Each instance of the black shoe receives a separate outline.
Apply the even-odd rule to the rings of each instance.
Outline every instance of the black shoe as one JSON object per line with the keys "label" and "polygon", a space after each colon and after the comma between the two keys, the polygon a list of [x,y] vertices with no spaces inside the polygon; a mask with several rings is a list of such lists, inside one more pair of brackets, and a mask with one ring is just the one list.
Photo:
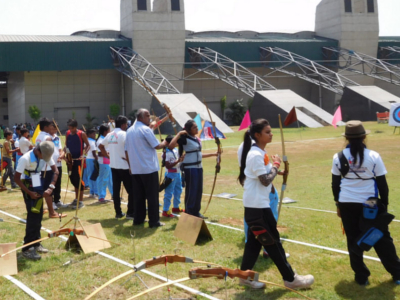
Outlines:
{"label": "black shoe", "polygon": [[204,220],[209,218],[207,217],[206,217],[200,213],[198,215],[199,218],[205,219]]}
{"label": "black shoe", "polygon": [[149,225],[150,228],[155,228],[160,227],[165,225],[165,223],[161,222],[159,222],[153,225]]}
{"label": "black shoe", "polygon": [[32,247],[27,250],[22,252],[23,257],[27,259],[36,261],[41,259],[41,257],[36,251],[34,247]]}
{"label": "black shoe", "polygon": [[120,219],[124,217],[126,215],[123,213],[119,213],[121,214],[116,214],[115,218],[118,219]]}
{"label": "black shoe", "polygon": [[366,286],[370,285],[368,278],[365,282],[360,282],[356,281],[357,284],[361,286]]}
{"label": "black shoe", "polygon": [[134,216],[132,215],[127,214],[126,217],[127,220],[134,220]]}

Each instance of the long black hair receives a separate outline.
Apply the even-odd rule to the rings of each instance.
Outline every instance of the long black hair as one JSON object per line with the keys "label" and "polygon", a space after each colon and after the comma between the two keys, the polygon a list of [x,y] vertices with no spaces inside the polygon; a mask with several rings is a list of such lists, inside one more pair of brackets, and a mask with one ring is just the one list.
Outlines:
{"label": "long black hair", "polygon": [[[193,125],[194,125],[197,123],[193,120],[188,120],[185,124],[183,129],[190,135],[190,131]],[[179,156],[182,156],[184,150],[182,145],[180,143],[179,145]]]}
{"label": "long black hair", "polygon": [[249,130],[246,131],[244,135],[243,143],[243,147],[241,159],[240,172],[238,179],[241,185],[243,186],[246,178],[244,172],[246,165],[246,161],[248,153],[249,152],[252,145],[252,140],[258,141],[257,140],[255,136],[256,133],[261,133],[262,131],[265,127],[270,125],[268,121],[264,119],[257,119],[251,123]]}
{"label": "long black hair", "polygon": [[96,140],[97,142],[98,140],[101,136],[103,136],[105,137],[105,134],[103,134],[109,130],[109,126],[107,124],[103,124],[99,127],[99,131],[98,136]]}
{"label": "long black hair", "polygon": [[357,138],[345,138],[347,139],[350,151],[351,154],[354,159],[353,163],[355,167],[357,162],[357,157],[361,158],[360,159],[359,166],[360,168],[364,160],[364,150],[366,147],[365,142],[364,144],[365,138],[365,134],[364,136]]}

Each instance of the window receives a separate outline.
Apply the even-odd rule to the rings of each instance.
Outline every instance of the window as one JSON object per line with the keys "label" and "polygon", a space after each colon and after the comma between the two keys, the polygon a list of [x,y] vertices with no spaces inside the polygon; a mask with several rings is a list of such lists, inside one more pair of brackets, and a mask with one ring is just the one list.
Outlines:
{"label": "window", "polygon": [[372,13],[376,12],[374,10],[374,0],[367,0],[367,9],[368,13]]}
{"label": "window", "polygon": [[138,10],[141,11],[147,11],[147,0],[138,0],[137,2]]}
{"label": "window", "polygon": [[352,11],[352,4],[351,0],[344,0],[345,6],[345,12],[351,13]]}
{"label": "window", "polygon": [[174,11],[180,11],[180,0],[171,0],[171,10]]}

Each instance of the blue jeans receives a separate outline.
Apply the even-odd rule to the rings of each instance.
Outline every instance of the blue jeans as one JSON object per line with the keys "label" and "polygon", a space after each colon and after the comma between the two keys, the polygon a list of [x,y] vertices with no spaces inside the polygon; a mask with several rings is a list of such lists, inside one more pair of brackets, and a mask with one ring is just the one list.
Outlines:
{"label": "blue jeans", "polygon": [[[270,207],[272,211],[274,217],[277,222],[278,216],[278,209],[279,197],[276,187],[275,189],[275,193],[273,193],[271,192],[269,196],[270,200]],[[244,225],[245,239],[245,244],[247,241],[248,226],[245,220],[244,221]]]}
{"label": "blue jeans", "polygon": [[86,184],[88,184],[90,188],[90,194],[97,194],[97,185],[96,181],[90,180],[90,176],[91,176],[94,170],[94,159],[87,159],[86,162],[86,173],[85,171],[84,176],[86,175],[87,179],[86,177],[84,181],[86,186]]}
{"label": "blue jeans", "polygon": [[179,208],[180,202],[180,198],[182,191],[182,186],[181,173],[171,173],[165,172],[165,176],[172,179],[173,180],[169,186],[165,189],[164,200],[163,210],[168,211],[170,207],[171,203],[172,196],[174,196],[173,205],[174,208]]}
{"label": "blue jeans", "polygon": [[108,186],[108,188],[112,196],[113,196],[113,192],[112,175],[110,166],[107,164],[99,164],[99,175],[97,179],[97,190],[99,197],[99,199],[104,199],[106,196],[106,190]]}

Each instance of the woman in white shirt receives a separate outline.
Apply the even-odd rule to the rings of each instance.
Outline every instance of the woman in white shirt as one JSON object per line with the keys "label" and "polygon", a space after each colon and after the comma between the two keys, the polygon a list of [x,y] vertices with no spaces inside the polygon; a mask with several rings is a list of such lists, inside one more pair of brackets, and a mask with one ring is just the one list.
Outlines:
{"label": "woman in white shirt", "polygon": [[[385,166],[379,153],[366,148],[365,141],[366,135],[370,132],[365,130],[360,121],[348,121],[346,125],[344,136],[348,144],[345,150],[334,155],[332,167],[332,187],[334,198],[337,208],[337,215],[341,217],[346,235],[351,267],[355,274],[355,281],[360,285],[364,286],[369,284],[368,278],[371,273],[363,261],[363,255],[364,249],[358,243],[365,236],[365,232],[370,226],[364,227],[372,222],[375,218],[379,220],[383,217],[387,216],[388,197],[389,191],[385,175],[387,172]],[[400,285],[400,262],[388,228],[388,223],[384,221],[384,225],[376,223],[372,225],[381,231],[383,235],[373,246],[382,263],[386,269],[391,275],[395,284]],[[378,210],[378,214],[374,219],[368,216],[367,221],[363,215],[363,204],[368,200],[373,198],[377,199],[379,193],[380,198],[377,204]]]}
{"label": "woman in white shirt", "polygon": [[[276,221],[270,207],[270,202],[269,195],[271,191],[272,183],[277,174],[281,161],[279,155],[271,155],[271,161],[265,150],[266,145],[272,141],[272,135],[271,128],[268,121],[264,119],[258,119],[252,122],[249,130],[245,133],[240,168],[239,182],[244,187],[243,202],[245,209],[245,220],[249,227],[247,235],[241,270],[251,270],[255,265],[262,245],[266,249],[280,272],[284,281],[285,286],[293,289],[306,288],[312,285],[314,279],[312,275],[307,275],[303,276],[295,274],[286,258],[285,252],[281,244]],[[259,282],[240,279],[240,284],[248,286],[255,289],[265,288],[265,284]],[[254,145],[251,140],[255,141]]]}

